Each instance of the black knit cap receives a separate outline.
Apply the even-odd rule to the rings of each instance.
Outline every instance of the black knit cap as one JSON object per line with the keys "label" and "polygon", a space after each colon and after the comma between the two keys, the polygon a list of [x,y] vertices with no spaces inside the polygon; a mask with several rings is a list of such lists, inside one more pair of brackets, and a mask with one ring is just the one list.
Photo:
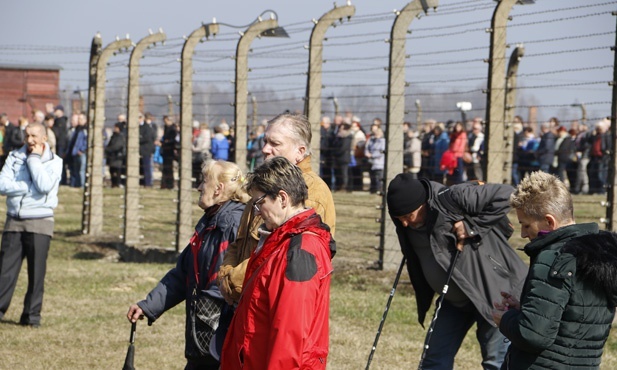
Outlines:
{"label": "black knit cap", "polygon": [[416,210],[417,209],[428,200],[427,192],[424,186],[420,180],[414,179],[412,173],[400,173],[389,183],[387,194],[387,201],[389,213],[393,217],[398,217],[406,215]]}

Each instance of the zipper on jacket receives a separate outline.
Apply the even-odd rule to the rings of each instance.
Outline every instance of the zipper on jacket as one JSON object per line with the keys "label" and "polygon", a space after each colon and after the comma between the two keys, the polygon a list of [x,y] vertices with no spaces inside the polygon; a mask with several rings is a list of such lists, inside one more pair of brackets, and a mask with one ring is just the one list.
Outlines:
{"label": "zipper on jacket", "polygon": [[508,348],[508,351],[506,353],[503,364],[505,364],[505,369],[508,370],[510,369],[510,356],[511,354]]}
{"label": "zipper on jacket", "polygon": [[21,212],[23,208],[23,200],[25,199],[25,195],[21,197],[19,204],[19,208],[16,213],[17,217],[21,219]]}
{"label": "zipper on jacket", "polygon": [[509,274],[509,272],[503,265],[490,255],[488,255],[488,258],[495,264],[501,268],[504,273]]}

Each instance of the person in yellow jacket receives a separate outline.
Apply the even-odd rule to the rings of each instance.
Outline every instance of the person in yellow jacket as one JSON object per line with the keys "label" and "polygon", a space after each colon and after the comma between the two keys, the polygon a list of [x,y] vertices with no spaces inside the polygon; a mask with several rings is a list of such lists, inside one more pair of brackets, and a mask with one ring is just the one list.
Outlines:
{"label": "person in yellow jacket", "polygon": [[[284,113],[277,116],[268,122],[264,137],[264,146],[262,150],[265,162],[277,156],[285,157],[300,168],[308,188],[308,199],[305,205],[314,209],[317,214],[321,216],[324,223],[329,226],[332,237],[335,238],[335,225],[336,219],[334,203],[330,190],[324,181],[311,168],[311,153],[310,144],[312,136],[310,123],[304,115]],[[229,246],[218,274],[218,281],[221,293],[228,304],[233,305],[238,303],[242,290],[242,286],[249,258],[259,241],[258,228],[263,222],[262,218],[254,213],[253,200],[251,200],[243,212],[236,240]]]}

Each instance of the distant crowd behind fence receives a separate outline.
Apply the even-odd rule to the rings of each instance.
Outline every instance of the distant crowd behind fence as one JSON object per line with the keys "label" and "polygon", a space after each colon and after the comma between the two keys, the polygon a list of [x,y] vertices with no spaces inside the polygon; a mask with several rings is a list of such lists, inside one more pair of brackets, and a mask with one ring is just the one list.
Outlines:
{"label": "distant crowd behind fence", "polygon": [[[168,38],[162,30],[154,31],[135,42],[123,37],[109,43],[97,34],[90,48],[89,91],[81,95],[90,120],[90,142],[87,184],[84,194],[84,234],[99,235],[106,234],[105,196],[103,192],[103,128],[114,123],[114,119],[120,112],[128,115],[127,181],[123,196],[123,240],[130,245],[144,244],[143,231],[155,216],[140,206],[137,131],[137,112],[149,111],[160,118],[164,113],[177,118],[181,133],[178,191],[171,196],[176,213],[173,222],[176,248],[183,248],[194,227],[190,154],[192,124],[195,119],[213,126],[226,120],[234,130],[236,162],[245,167],[246,135],[257,124],[286,110],[306,113],[313,127],[313,167],[319,171],[320,117],[351,113],[369,124],[376,116],[384,121],[387,143],[384,186],[403,169],[403,122],[409,121],[420,132],[427,118],[443,122],[481,116],[485,125],[487,159],[484,170],[487,181],[505,183],[511,182],[513,117],[518,114],[533,128],[554,115],[568,128],[576,121],[591,124],[609,116],[613,145],[615,149],[615,48],[616,22],[613,1],[555,2],[551,11],[537,11],[525,1],[461,1],[413,0],[397,11],[363,15],[354,5],[339,6],[298,24],[283,24],[274,11],[266,11],[238,33],[231,25],[214,21],[186,31],[188,36]],[[396,268],[400,255],[397,239],[382,196],[375,256],[379,268]],[[611,155],[606,198],[581,201],[601,204],[607,210],[593,219],[614,230],[615,151]],[[602,99],[589,101],[586,96],[588,91],[602,91]],[[372,215],[376,207],[365,202],[357,204]],[[577,101],[562,97],[573,91],[579,92]],[[372,29],[371,33],[357,31],[368,24]],[[461,102],[470,102],[470,109],[456,106]],[[551,32],[533,32],[548,25]],[[291,38],[270,38],[286,34]],[[354,228],[339,224],[338,229]],[[594,27],[583,27],[591,20]],[[63,98],[73,99],[70,91]]]}

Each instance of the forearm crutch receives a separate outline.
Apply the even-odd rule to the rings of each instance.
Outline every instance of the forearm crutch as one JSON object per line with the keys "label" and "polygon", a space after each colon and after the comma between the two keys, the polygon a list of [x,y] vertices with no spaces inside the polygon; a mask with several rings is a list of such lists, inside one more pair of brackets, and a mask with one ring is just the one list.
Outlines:
{"label": "forearm crutch", "polygon": [[369,370],[371,362],[377,346],[380,336],[382,330],[390,307],[393,298],[398,284],[402,271],[406,261],[406,257],[403,257],[400,264],[393,286],[391,291],[380,323],[378,329],[368,360],[366,367],[366,370]]}
{"label": "forearm crutch", "polygon": [[457,261],[460,254],[460,250],[456,249],[456,251],[449,268],[447,272],[447,278],[444,286],[442,290],[442,294],[438,297],[436,308],[432,319],[426,336],[422,354],[418,368],[420,370],[423,368],[423,362],[426,356],[428,350],[430,346],[430,341],[438,316],[440,310],[445,296],[449,288],[449,284]]}

